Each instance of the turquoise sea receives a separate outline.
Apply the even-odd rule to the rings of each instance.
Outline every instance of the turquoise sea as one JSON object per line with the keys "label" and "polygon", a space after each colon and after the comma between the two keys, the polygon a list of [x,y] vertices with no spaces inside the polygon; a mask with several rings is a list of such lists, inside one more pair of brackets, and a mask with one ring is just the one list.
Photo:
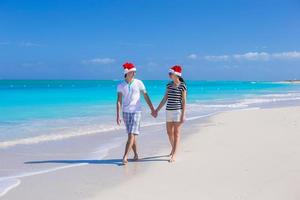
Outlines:
{"label": "turquoise sea", "polygon": [[[100,132],[118,129],[115,123],[116,88],[119,80],[112,81],[108,80],[0,80],[0,148],[7,148],[15,146],[19,144],[31,144],[30,139],[35,143],[61,139]],[[276,82],[250,82],[228,81],[187,81],[188,91],[188,118],[197,117],[233,109],[243,109],[253,107],[258,107],[264,104],[273,104],[283,102],[300,100],[300,85]],[[168,81],[157,81],[145,80],[144,82],[148,92],[155,106],[157,106],[165,91],[165,86]],[[144,116],[143,125],[150,125],[165,119],[162,113],[157,120],[150,117],[149,111],[144,103]]]}
{"label": "turquoise sea", "polygon": [[[124,146],[127,136],[123,126],[117,126],[115,120],[116,88],[120,81],[86,80],[0,80],[0,197],[21,183],[21,178],[94,163],[107,162],[111,164],[122,155]],[[188,92],[187,121],[184,126],[188,128],[202,123],[202,119],[217,113],[240,109],[259,109],[265,107],[293,105],[299,105],[300,99],[300,84],[296,84],[273,82],[249,82],[227,81],[187,81]],[[139,144],[142,148],[142,155],[150,155],[167,144],[167,140],[163,125],[165,120],[164,109],[156,119],[152,118],[149,110],[144,103],[144,107]],[[165,87],[168,81],[152,81],[146,80],[144,82],[148,92],[155,106],[157,106],[165,91]],[[183,138],[193,132],[184,131]]]}

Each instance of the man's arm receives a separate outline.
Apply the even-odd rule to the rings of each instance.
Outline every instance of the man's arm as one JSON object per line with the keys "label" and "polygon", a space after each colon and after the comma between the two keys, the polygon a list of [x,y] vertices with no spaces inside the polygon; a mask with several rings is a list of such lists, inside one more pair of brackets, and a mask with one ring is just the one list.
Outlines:
{"label": "man's arm", "polygon": [[120,110],[121,110],[122,102],[122,94],[123,93],[119,92],[117,94],[117,99],[116,110],[117,116],[116,120],[118,125],[122,124],[121,123]]}
{"label": "man's arm", "polygon": [[155,110],[151,101],[150,98],[146,92],[143,92],[144,98],[149,107],[151,111],[151,113],[155,112]]}

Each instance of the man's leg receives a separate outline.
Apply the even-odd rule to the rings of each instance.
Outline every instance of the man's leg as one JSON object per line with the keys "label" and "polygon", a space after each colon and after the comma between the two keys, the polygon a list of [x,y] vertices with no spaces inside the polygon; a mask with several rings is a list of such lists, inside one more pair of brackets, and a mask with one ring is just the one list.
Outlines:
{"label": "man's leg", "polygon": [[134,153],[134,157],[133,160],[136,161],[137,161],[139,157],[138,158],[137,145],[137,135],[134,135],[134,142],[132,148]]}
{"label": "man's leg", "polygon": [[134,137],[133,148],[132,146],[134,153],[134,159],[132,159],[136,161],[138,160],[137,145],[137,137],[140,131],[140,127],[141,113],[139,112],[137,113],[135,113],[133,117],[134,122],[133,125],[132,131],[134,132]]}
{"label": "man's leg", "polygon": [[135,138],[134,134],[128,134],[128,139],[126,144],[125,151],[123,158],[123,164],[126,164],[128,161],[128,155],[134,143],[134,138]]}

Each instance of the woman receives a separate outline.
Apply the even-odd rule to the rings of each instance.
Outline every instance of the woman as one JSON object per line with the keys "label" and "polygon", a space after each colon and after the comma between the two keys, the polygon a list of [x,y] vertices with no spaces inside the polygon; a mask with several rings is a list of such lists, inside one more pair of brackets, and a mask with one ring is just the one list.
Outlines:
{"label": "woman", "polygon": [[166,126],[169,139],[172,149],[170,154],[170,158],[169,162],[174,162],[176,158],[179,143],[180,139],[180,130],[183,123],[185,119],[186,103],[186,85],[184,79],[181,77],[182,73],[182,68],[177,65],[170,68],[169,72],[169,76],[172,81],[167,84],[166,91],[164,96],[156,110],[157,114],[161,108],[167,103],[166,110]]}

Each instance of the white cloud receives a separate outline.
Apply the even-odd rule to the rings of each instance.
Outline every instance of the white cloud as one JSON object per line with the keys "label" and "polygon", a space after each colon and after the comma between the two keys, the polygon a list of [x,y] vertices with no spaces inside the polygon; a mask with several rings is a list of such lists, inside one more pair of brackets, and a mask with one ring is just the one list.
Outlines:
{"label": "white cloud", "polygon": [[151,67],[155,67],[159,65],[158,64],[154,62],[150,61],[152,62],[148,62],[147,65],[147,66]]}
{"label": "white cloud", "polygon": [[29,67],[36,66],[40,66],[44,65],[44,63],[40,61],[36,62],[29,62],[21,64],[22,67]]}
{"label": "white cloud", "polygon": [[239,60],[269,60],[270,58],[270,54],[269,54],[265,52],[247,52],[249,53],[241,54],[235,54],[231,57],[234,59]]}
{"label": "white cloud", "polygon": [[198,58],[199,57],[195,54],[191,54],[187,56],[189,57],[187,58],[194,60]]}
{"label": "white cloud", "polygon": [[9,42],[0,42],[0,45],[9,45],[11,43]]}
{"label": "white cloud", "polygon": [[115,62],[115,59],[109,58],[92,58],[94,59],[84,60],[81,62],[84,64],[97,64],[101,65],[110,64]]}
{"label": "white cloud", "polygon": [[221,55],[219,56],[204,56],[204,59],[210,61],[227,61],[230,57],[227,55]]}
{"label": "white cloud", "polygon": [[294,51],[292,52],[288,52],[276,53],[272,54],[272,58],[273,57],[277,59],[300,59],[300,52]]}
{"label": "white cloud", "polygon": [[35,47],[42,46],[40,44],[31,42],[29,41],[24,41],[19,44],[19,45],[23,47]]}
{"label": "white cloud", "polygon": [[213,55],[203,56],[202,59],[209,61],[259,61],[278,60],[293,60],[300,59],[300,52],[295,51],[292,51],[290,52],[270,53],[266,52],[249,52],[242,54],[222,55]]}
{"label": "white cloud", "polygon": [[143,43],[135,42],[137,43],[131,42],[122,42],[118,44],[122,45],[120,46],[131,47],[153,47],[154,45],[150,43]]}
{"label": "white cloud", "polygon": [[9,45],[17,46],[22,47],[39,47],[43,45],[29,41],[16,42],[12,42],[2,41],[1,43],[0,41],[0,46]]}

